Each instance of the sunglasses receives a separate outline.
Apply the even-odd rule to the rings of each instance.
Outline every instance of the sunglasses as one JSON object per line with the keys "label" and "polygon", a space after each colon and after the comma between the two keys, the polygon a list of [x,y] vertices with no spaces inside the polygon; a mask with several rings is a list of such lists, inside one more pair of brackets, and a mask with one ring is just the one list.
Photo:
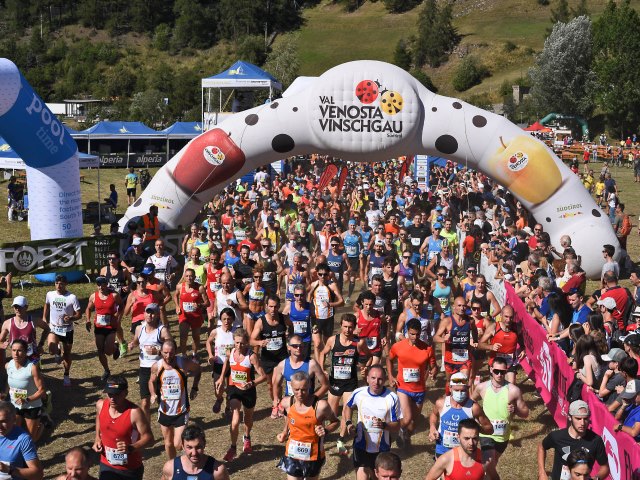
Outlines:
{"label": "sunglasses", "polygon": [[269,244],[261,244],[261,247],[264,248],[268,248],[269,246]]}
{"label": "sunglasses", "polygon": [[252,277],[255,279],[259,279],[263,277],[260,275],[256,275]]}
{"label": "sunglasses", "polygon": [[437,276],[446,276],[446,274],[444,273],[437,273]]}
{"label": "sunglasses", "polygon": [[471,310],[476,311],[480,311],[481,309],[481,307],[471,307]]}
{"label": "sunglasses", "polygon": [[467,380],[465,379],[452,379],[451,378],[450,383],[457,385],[465,385],[467,384]]}
{"label": "sunglasses", "polygon": [[319,272],[317,274],[319,277],[323,277],[329,274],[325,272]]}
{"label": "sunglasses", "polygon": [[118,260],[118,257],[108,257],[108,260]]}
{"label": "sunglasses", "polygon": [[301,298],[305,295],[301,294],[294,294],[293,296],[296,298]]}
{"label": "sunglasses", "polygon": [[503,370],[493,369],[493,373],[496,375],[505,375],[507,372],[507,370]]}
{"label": "sunglasses", "polygon": [[401,258],[405,259],[409,259],[412,257],[408,256],[404,256]]}
{"label": "sunglasses", "polygon": [[290,344],[289,346],[292,348],[302,348],[302,344]]}
{"label": "sunglasses", "polygon": [[337,247],[340,245],[337,243],[332,243],[331,246],[333,247]]}

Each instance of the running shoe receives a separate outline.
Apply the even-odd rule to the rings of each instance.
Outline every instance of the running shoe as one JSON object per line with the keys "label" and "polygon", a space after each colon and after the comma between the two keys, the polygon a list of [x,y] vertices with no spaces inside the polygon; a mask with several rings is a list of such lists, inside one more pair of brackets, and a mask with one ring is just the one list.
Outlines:
{"label": "running shoe", "polygon": [[70,387],[71,385],[71,381],[69,375],[64,375],[63,378],[63,386],[66,387]]}
{"label": "running shoe", "polygon": [[116,342],[114,346],[114,350],[112,355],[114,360],[118,360],[120,358],[121,352],[119,346],[120,345]]}
{"label": "running shoe", "polygon": [[42,400],[42,408],[45,415],[49,415],[52,411],[52,392],[49,390],[47,390],[45,395]]}
{"label": "running shoe", "polygon": [[351,301],[350,297],[348,296],[344,298],[345,305],[350,305]]}
{"label": "running shoe", "polygon": [[235,458],[237,454],[237,450],[235,446],[231,446],[228,450],[223,458],[224,462],[229,462]]}
{"label": "running shoe", "polygon": [[222,399],[217,399],[214,404],[212,408],[213,413],[217,414],[221,412]]}
{"label": "running shoe", "polygon": [[119,349],[121,359],[123,357],[127,354],[128,348],[126,342],[124,342],[119,344]]}
{"label": "running shoe", "polygon": [[402,427],[399,431],[398,436],[396,440],[397,445],[400,449],[404,448],[406,444],[405,437],[405,433],[403,428]]}
{"label": "running shoe", "polygon": [[253,453],[252,445],[251,444],[251,440],[249,437],[243,436],[243,452],[249,454]]}
{"label": "running shoe", "polygon": [[344,456],[348,455],[348,450],[344,444],[344,442],[340,440],[338,440],[336,444],[336,445],[338,452],[339,455]]}
{"label": "running shoe", "polygon": [[60,354],[56,354],[55,357],[55,363],[59,365],[62,363],[62,356]]}
{"label": "running shoe", "polygon": [[102,383],[106,382],[107,378],[111,375],[110,371],[104,371],[104,372],[100,379]]}

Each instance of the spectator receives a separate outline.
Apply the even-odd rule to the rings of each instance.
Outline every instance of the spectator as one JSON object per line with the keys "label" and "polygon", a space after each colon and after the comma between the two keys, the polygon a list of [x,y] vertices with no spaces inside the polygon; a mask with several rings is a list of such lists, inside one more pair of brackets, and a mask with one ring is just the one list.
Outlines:
{"label": "spectator", "polygon": [[572,365],[576,373],[576,378],[580,380],[587,386],[597,390],[604,375],[606,365],[602,361],[600,353],[592,336],[588,335],[582,335],[576,343],[574,360]]}
{"label": "spectator", "polygon": [[620,271],[619,264],[613,258],[615,251],[615,247],[609,244],[604,244],[602,252],[604,259],[604,264],[602,268],[601,276],[601,280],[604,287],[604,277],[605,273],[612,271],[619,278]]}
{"label": "spectator", "polygon": [[615,302],[615,309],[612,310],[612,315],[616,323],[615,327],[621,331],[625,331],[628,311],[631,306],[631,299],[627,289],[619,285],[617,276],[614,272],[611,271],[604,273],[603,278],[604,287],[598,304],[608,298],[612,298]]}
{"label": "spectator", "polygon": [[621,373],[619,368],[623,361],[628,358],[627,354],[621,349],[617,348],[612,348],[609,352],[601,357],[604,361],[608,362],[608,368],[605,372],[600,387],[597,392],[600,399],[607,405],[613,404],[617,396],[617,387],[624,387],[627,382],[623,374]]}
{"label": "spectator", "polygon": [[617,432],[622,431],[632,436],[636,442],[640,442],[640,380],[635,379],[627,383],[624,392],[620,395],[621,405],[615,413],[615,419],[622,422],[617,424],[613,429]]}

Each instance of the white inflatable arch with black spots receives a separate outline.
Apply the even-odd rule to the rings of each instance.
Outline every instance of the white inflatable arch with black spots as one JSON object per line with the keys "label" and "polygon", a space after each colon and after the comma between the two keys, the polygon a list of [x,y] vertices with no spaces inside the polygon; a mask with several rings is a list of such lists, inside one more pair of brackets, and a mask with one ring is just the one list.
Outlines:
{"label": "white inflatable arch with black spots", "polygon": [[374,162],[405,155],[426,154],[442,156],[483,172],[511,191],[546,229],[558,249],[561,235],[569,235],[589,277],[598,279],[603,263],[601,251],[605,243],[620,248],[607,216],[597,206],[578,178],[543,144],[506,119],[458,100],[434,94],[403,70],[393,65],[376,61],[356,61],[334,67],[313,81],[304,91],[232,116],[217,127],[192,140],[156,174],[140,198],[127,210],[121,226],[130,219],[147,213],[151,205],[158,205],[160,222],[170,229],[192,221],[203,205],[222,189],[246,173],[286,156],[314,153],[327,154],[353,161]]}

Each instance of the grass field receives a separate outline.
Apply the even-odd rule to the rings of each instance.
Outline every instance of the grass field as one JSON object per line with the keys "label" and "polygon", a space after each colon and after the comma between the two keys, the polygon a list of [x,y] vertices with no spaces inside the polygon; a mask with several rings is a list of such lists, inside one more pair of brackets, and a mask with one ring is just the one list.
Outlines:
{"label": "grass field", "polygon": [[[81,327],[76,332],[72,369],[73,389],[62,388],[62,370],[49,355],[44,355],[43,366],[47,388],[53,392],[55,430],[45,434],[39,446],[39,454],[44,464],[47,478],[63,472],[63,453],[74,445],[90,446],[94,438],[94,403],[102,396],[99,378],[102,373],[94,348],[93,337]],[[535,478],[536,464],[535,452],[538,444],[546,433],[554,428],[553,420],[540,400],[533,395],[533,386],[521,373],[517,380],[522,386],[531,414],[528,420],[516,420],[515,438],[500,462],[499,470],[503,479],[510,480]],[[256,477],[284,478],[284,474],[274,467],[284,448],[274,439],[281,427],[281,421],[269,419],[270,403],[266,389],[263,385],[258,388],[259,399],[256,411],[256,422],[252,436],[255,452],[251,455],[241,455],[228,465],[234,479],[249,475]],[[206,427],[209,453],[221,459],[229,445],[227,420],[211,412],[213,389],[209,368],[203,375],[198,399],[193,404],[191,418]],[[404,478],[423,478],[433,461],[434,445],[427,440],[427,423],[422,420],[412,448],[399,452],[403,459]],[[335,449],[335,435],[330,435],[327,444],[327,463],[323,469],[321,479],[349,478],[353,476],[351,461],[337,455]],[[632,218],[636,219],[640,211],[638,185],[633,183],[631,169],[618,169],[613,172],[622,191],[622,197]],[[159,426],[154,418],[152,425],[156,441],[145,453],[146,479],[158,479],[165,459]],[[124,373],[130,382],[130,399],[139,401],[138,387],[135,382],[138,364],[137,355],[131,353],[123,359],[112,363],[112,373]],[[29,238],[26,223],[7,223],[5,214],[0,219],[0,241],[14,241]],[[40,315],[45,292],[52,287],[32,285],[21,292],[17,285],[15,295],[24,294],[30,300],[32,315]],[[117,184],[121,206],[124,200],[124,170],[101,170],[104,197],[110,182]],[[86,183],[82,184],[84,203],[97,199],[97,170],[85,171]],[[434,401],[443,392],[443,375],[431,387],[423,414],[427,417]],[[73,284],[69,289],[79,296],[84,307],[93,287],[88,284]],[[640,250],[638,233],[635,229],[628,241],[632,258],[636,259]],[[177,334],[173,304],[169,304],[172,333]],[[91,226],[85,226],[85,232],[90,233]],[[5,311],[11,310],[5,303]],[[129,327],[125,321],[125,332]]]}

